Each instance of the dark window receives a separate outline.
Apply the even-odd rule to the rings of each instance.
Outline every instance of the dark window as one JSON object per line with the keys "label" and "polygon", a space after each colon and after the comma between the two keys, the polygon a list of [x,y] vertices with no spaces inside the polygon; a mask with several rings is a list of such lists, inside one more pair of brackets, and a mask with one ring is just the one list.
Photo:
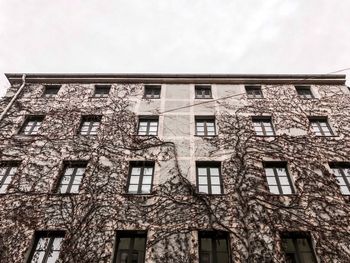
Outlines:
{"label": "dark window", "polygon": [[216,162],[197,162],[196,165],[197,179],[198,191],[199,193],[214,194],[222,194],[222,187],[221,178],[220,163]]}
{"label": "dark window", "polygon": [[44,117],[45,116],[28,116],[25,121],[23,126],[22,127],[20,132],[21,134],[30,135],[34,135],[38,134],[38,132],[42,124]]}
{"label": "dark window", "polygon": [[261,86],[245,86],[247,97],[250,98],[254,99],[263,98],[262,89],[261,91]]}
{"label": "dark window", "polygon": [[145,251],[147,234],[145,232],[133,231],[117,231],[117,252],[113,263],[145,263]]}
{"label": "dark window", "polygon": [[145,85],[145,90],[144,97],[148,99],[158,99],[160,98],[161,86],[159,85]]}
{"label": "dark window", "polygon": [[108,97],[111,87],[110,85],[95,85],[95,88],[94,97]]}
{"label": "dark window", "polygon": [[310,86],[295,86],[296,89],[298,94],[301,98],[307,99],[311,99],[314,98],[313,94],[312,94]]}
{"label": "dark window", "polygon": [[199,232],[199,247],[200,263],[228,263],[230,262],[228,245],[229,246],[228,238],[228,234],[224,232],[209,231],[207,232]]}
{"label": "dark window", "polygon": [[146,117],[140,117],[139,122],[138,131],[138,135],[152,135],[156,136],[158,133],[158,118]]}
{"label": "dark window", "polygon": [[28,263],[53,263],[58,261],[62,242],[64,238],[64,232],[59,231],[55,232],[37,232],[35,235],[35,239],[34,246],[29,258]]}
{"label": "dark window", "polygon": [[18,163],[14,162],[2,162],[4,163],[0,163],[0,193],[6,193],[8,188],[11,183],[16,172],[17,171]]}
{"label": "dark window", "polygon": [[46,85],[44,91],[44,96],[47,97],[53,97],[57,95],[59,91],[61,86],[59,85]]}
{"label": "dark window", "polygon": [[282,195],[295,193],[293,188],[291,179],[287,169],[287,164],[283,162],[266,162],[268,163],[264,163],[265,173],[267,178],[267,182],[269,187],[270,192],[274,194],[280,194]]}
{"label": "dark window", "polygon": [[332,130],[328,122],[327,117],[310,117],[309,119],[311,126],[312,131],[318,136],[332,136],[334,135]]}
{"label": "dark window", "polygon": [[214,136],[216,135],[215,118],[213,117],[197,116],[196,118],[195,116],[196,135],[199,136]]}
{"label": "dark window", "polygon": [[314,252],[312,248],[310,237],[306,233],[292,232],[282,234],[282,248],[286,258],[286,263],[316,263],[316,260]]}
{"label": "dark window", "polygon": [[154,169],[154,162],[131,162],[130,165],[130,173],[128,187],[128,193],[133,194],[150,194],[151,192],[152,185],[153,181]]}
{"label": "dark window", "polygon": [[271,136],[275,135],[271,119],[271,117],[254,117],[252,118],[254,129],[257,135],[266,136]]}
{"label": "dark window", "polygon": [[85,162],[69,162],[71,163],[66,163],[64,167],[64,171],[61,179],[58,191],[63,194],[64,193],[78,193],[79,191],[80,185],[86,169],[87,163]]}
{"label": "dark window", "polygon": [[330,163],[330,167],[335,175],[338,183],[340,187],[342,194],[346,195],[350,195],[350,163]]}
{"label": "dark window", "polygon": [[211,99],[212,97],[211,86],[209,85],[196,85],[195,88],[195,98],[198,99]]}
{"label": "dark window", "polygon": [[83,135],[96,135],[101,121],[101,116],[83,116],[82,119],[80,129],[80,134]]}

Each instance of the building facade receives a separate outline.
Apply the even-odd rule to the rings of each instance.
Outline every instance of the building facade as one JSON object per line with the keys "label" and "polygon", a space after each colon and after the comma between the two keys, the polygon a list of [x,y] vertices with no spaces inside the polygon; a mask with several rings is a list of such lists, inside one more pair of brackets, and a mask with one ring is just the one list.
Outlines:
{"label": "building facade", "polygon": [[64,262],[169,263],[296,262],[350,262],[350,91],[345,85],[345,75],[252,75],[72,74],[6,74],[11,85],[1,103],[0,130],[0,262]]}

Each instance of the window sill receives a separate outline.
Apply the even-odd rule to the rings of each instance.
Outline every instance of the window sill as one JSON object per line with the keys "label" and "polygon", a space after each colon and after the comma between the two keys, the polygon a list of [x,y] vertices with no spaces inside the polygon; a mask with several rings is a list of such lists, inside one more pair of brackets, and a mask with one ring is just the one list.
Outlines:
{"label": "window sill", "polygon": [[158,137],[158,135],[141,135],[135,134],[131,136],[140,137]]}
{"label": "window sill", "polygon": [[153,196],[154,193],[152,192],[150,193],[145,194],[137,193],[126,193],[122,194],[122,195],[130,197],[130,196],[137,197],[148,197]]}
{"label": "window sill", "polygon": [[331,135],[327,136],[319,135],[315,135],[315,137],[320,138],[325,138],[323,137],[328,138],[335,138],[340,136],[337,135]]}
{"label": "window sill", "polygon": [[43,135],[40,134],[15,134],[16,137],[26,138],[35,137],[39,137]]}
{"label": "window sill", "polygon": [[196,99],[201,100],[213,100],[213,97],[209,98],[199,98],[195,97],[194,99],[198,100]]}
{"label": "window sill", "polygon": [[256,137],[269,138],[274,138],[279,136],[276,135],[255,135]]}
{"label": "window sill", "polygon": [[160,98],[152,98],[142,97],[143,100],[159,100],[162,98],[158,97]]}
{"label": "window sill", "polygon": [[49,193],[49,195],[54,196],[68,197],[69,196],[77,196],[81,194],[79,193]]}
{"label": "window sill", "polygon": [[194,135],[195,137],[208,138],[218,137],[218,135]]}
{"label": "window sill", "polygon": [[91,96],[87,98],[92,99],[107,99],[111,96],[105,96],[99,97]]}
{"label": "window sill", "polygon": [[249,97],[246,99],[251,100],[259,100],[266,99],[264,97],[260,98],[249,98]]}
{"label": "window sill", "polygon": [[204,193],[200,192],[196,192],[196,194],[205,196],[214,197],[221,197],[227,195],[225,193],[215,194]]}

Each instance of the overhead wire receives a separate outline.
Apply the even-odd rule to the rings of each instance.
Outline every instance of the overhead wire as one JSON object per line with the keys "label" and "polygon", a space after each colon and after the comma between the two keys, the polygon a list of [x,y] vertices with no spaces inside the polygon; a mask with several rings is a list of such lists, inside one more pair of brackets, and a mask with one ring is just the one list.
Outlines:
{"label": "overhead wire", "polygon": [[[161,114],[162,114],[174,111],[181,109],[193,107],[199,105],[215,102],[216,101],[228,99],[233,97],[245,95],[247,93],[236,93],[238,94],[228,95],[230,96],[225,96],[215,99],[211,99],[207,101],[204,101],[187,105],[179,107],[174,108],[160,112],[158,113]],[[345,71],[350,70],[350,67],[346,67],[348,68],[345,68],[330,72],[322,74],[320,75],[326,75],[333,74]],[[311,79],[317,78],[317,76],[313,76],[315,77],[310,77],[294,81],[286,84],[295,84],[295,83]]]}

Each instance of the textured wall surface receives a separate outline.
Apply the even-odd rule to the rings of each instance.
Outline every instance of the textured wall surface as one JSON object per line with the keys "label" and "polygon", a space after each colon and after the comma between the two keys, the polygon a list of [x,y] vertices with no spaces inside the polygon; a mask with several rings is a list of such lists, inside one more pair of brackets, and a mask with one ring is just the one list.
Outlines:
{"label": "textured wall surface", "polygon": [[[198,230],[217,230],[229,232],[232,262],[283,262],[280,233],[288,231],[301,231],[309,233],[319,262],[350,262],[350,214],[349,197],[341,194],[337,181],[329,166],[329,162],[350,162],[350,94],[346,86],[312,85],[313,99],[303,99],[298,96],[293,85],[262,85],[264,99],[247,99],[243,85],[212,85],[213,100],[195,99],[194,84],[162,84],[161,99],[143,100],[143,84],[113,84],[108,98],[93,98],[94,84],[63,84],[56,98],[43,98],[43,84],[27,84],[23,92],[0,124],[0,157],[2,161],[20,161],[18,170],[6,194],[0,194],[0,262],[23,262],[29,253],[35,230],[65,230],[65,238],[61,254],[61,262],[111,262],[117,230],[147,230],[146,262],[189,262],[198,262]],[[155,162],[154,184],[151,195],[127,195],[129,161],[151,160]],[[223,195],[197,194],[195,161],[213,161],[221,161]],[[288,195],[273,195],[269,191],[263,166],[263,161],[286,161],[296,194]],[[78,194],[58,194],[56,190],[62,173],[64,162],[77,160],[89,163]],[[204,138],[195,135],[195,116],[215,116],[218,136]],[[159,116],[158,136],[136,136],[138,116]],[[277,136],[265,137],[255,136],[251,116],[270,116]],[[82,115],[103,115],[97,136],[78,135]],[[32,136],[17,134],[27,115],[45,115],[39,134]],[[320,137],[311,132],[309,116],[326,116],[335,136]],[[14,85],[1,104],[6,104],[18,86]]]}

